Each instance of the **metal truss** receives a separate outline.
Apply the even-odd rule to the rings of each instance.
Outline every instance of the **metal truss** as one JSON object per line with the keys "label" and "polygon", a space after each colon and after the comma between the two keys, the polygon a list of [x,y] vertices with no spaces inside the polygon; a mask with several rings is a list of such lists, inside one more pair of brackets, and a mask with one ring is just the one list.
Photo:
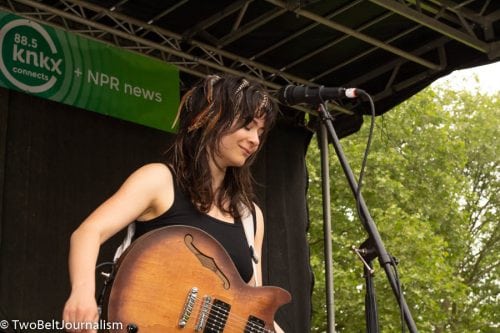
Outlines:
{"label": "metal truss", "polygon": [[[370,22],[357,27],[348,27],[335,21],[335,17],[364,1],[355,0],[331,13],[322,16],[306,10],[301,1],[264,0],[274,7],[259,18],[243,23],[243,19],[254,0],[237,0],[215,15],[208,17],[181,34],[162,28],[155,24],[163,17],[190,1],[182,0],[152,17],[145,22],[120,13],[120,8],[127,4],[128,0],[117,1],[112,7],[105,8],[86,1],[62,0],[50,5],[35,0],[0,0],[0,9],[67,30],[71,32],[113,44],[119,47],[160,59],[175,65],[182,71],[200,77],[215,71],[241,75],[257,81],[273,91],[287,84],[319,86],[323,78],[341,68],[355,62],[380,49],[394,55],[397,59],[344,82],[349,86],[359,85],[385,73],[391,74],[381,84],[385,89],[374,96],[375,101],[424,80],[446,69],[446,51],[444,46],[448,41],[453,40],[484,54],[490,59],[497,59],[500,54],[499,42],[495,42],[492,24],[500,19],[498,11],[485,15],[491,0],[480,0],[483,4],[477,13],[464,6],[477,0],[464,0],[459,3],[448,0],[367,0],[386,9],[384,13]],[[310,21],[309,25],[249,57],[245,57],[226,51],[224,47],[287,12],[292,12]],[[284,44],[299,38],[305,33],[319,25],[341,32],[342,36],[277,69],[258,60]],[[305,62],[315,55],[335,47],[346,38],[354,38],[367,44],[367,48],[358,54],[318,74],[308,77],[293,75],[293,68]],[[413,26],[385,40],[379,40],[365,33],[366,29],[393,15],[400,15],[414,22]],[[443,36],[417,49],[406,50],[393,46],[395,41],[421,28],[431,29]],[[222,37],[211,36],[207,29],[229,16],[235,17],[229,33]],[[423,67],[421,73],[403,81],[395,80],[401,68],[407,62],[415,63]],[[437,51],[439,63],[435,63],[422,56],[431,50]],[[482,37],[477,35],[479,25]],[[209,43],[199,41],[199,36]],[[339,107],[341,111],[348,112]]]}
{"label": "metal truss", "polygon": [[[249,77],[272,89],[278,89],[281,85],[272,82],[274,77],[279,77],[289,83],[311,84],[306,80],[225,51],[216,47],[191,39],[187,39],[183,36],[154,25],[154,21],[159,17],[153,18],[146,23],[121,14],[115,9],[126,1],[123,1],[108,9],[83,1],[76,1],[68,0],[59,2],[65,6],[59,9],[36,1],[28,0],[9,1],[6,6],[0,6],[1,9],[11,11],[24,17],[28,17],[57,27],[62,27],[68,31],[110,43],[122,48],[159,58],[177,66],[181,70],[193,75],[202,77],[215,70]],[[97,23],[95,19],[104,17],[108,18],[114,22],[113,26]]]}

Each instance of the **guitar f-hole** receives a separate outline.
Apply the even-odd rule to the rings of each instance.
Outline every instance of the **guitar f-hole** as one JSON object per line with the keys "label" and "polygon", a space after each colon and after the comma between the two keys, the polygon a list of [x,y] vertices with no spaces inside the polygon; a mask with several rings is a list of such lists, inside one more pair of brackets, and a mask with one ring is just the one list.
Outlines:
{"label": "guitar f-hole", "polygon": [[194,237],[190,234],[185,234],[184,240],[186,245],[189,249],[198,259],[203,266],[209,269],[215,273],[219,277],[222,282],[223,288],[227,290],[231,287],[228,279],[219,268],[217,264],[213,258],[206,255],[201,252],[194,244]]}

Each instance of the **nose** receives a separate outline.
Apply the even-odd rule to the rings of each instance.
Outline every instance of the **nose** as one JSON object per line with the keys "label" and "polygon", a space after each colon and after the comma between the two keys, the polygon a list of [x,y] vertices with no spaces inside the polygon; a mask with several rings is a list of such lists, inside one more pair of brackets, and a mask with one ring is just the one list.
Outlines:
{"label": "nose", "polygon": [[253,130],[250,135],[249,138],[249,140],[253,145],[258,146],[260,143],[260,136],[258,132],[259,131]]}

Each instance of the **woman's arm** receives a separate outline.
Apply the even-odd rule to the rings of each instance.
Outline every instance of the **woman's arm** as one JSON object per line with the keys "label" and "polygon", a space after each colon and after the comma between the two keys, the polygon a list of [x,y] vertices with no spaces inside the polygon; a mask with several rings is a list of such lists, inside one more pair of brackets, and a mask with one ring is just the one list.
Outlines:
{"label": "woman's arm", "polygon": [[[157,214],[163,208],[167,209],[168,203],[173,201],[172,177],[170,171],[163,164],[149,164],[135,171],[123,184],[117,192],[102,204],[88,217],[83,222],[72,234],[70,243],[69,266],[70,279],[72,288],[71,293],[64,307],[63,316],[64,321],[73,323],[84,322],[94,322],[98,319],[97,306],[95,299],[95,268],[100,246],[104,242],[129,224],[134,220]],[[165,190],[169,185],[172,191]],[[168,197],[171,191],[171,198]]]}

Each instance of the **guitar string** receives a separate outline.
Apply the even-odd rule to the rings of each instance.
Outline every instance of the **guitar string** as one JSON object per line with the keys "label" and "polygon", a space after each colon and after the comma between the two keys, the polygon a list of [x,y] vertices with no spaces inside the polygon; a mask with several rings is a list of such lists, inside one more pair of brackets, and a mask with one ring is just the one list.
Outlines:
{"label": "guitar string", "polygon": [[[221,315],[225,315],[229,316],[229,313],[226,308],[220,306],[213,303],[210,303],[210,309],[215,309],[214,313]],[[251,322],[247,322],[249,321],[243,317],[239,316],[235,314],[232,314],[231,318],[232,318],[233,322],[237,322],[241,324],[245,324],[246,323],[258,327],[256,323]],[[193,308],[196,306],[202,307],[201,303],[204,301],[201,299],[196,299],[193,304]]]}
{"label": "guitar string", "polygon": [[[215,330],[218,332],[225,332],[230,333],[228,332],[233,332],[235,331],[230,329],[234,328],[236,329],[236,327],[235,327],[223,325],[222,326],[211,324],[213,323],[206,323],[208,324],[204,327],[207,328],[211,331]],[[273,332],[264,328],[261,328],[257,330],[250,328],[245,327],[243,332],[246,333],[254,333]],[[237,333],[242,333],[239,329]]]}
{"label": "guitar string", "polygon": [[[253,333],[254,332],[272,332],[258,325],[253,322],[249,321],[244,318],[239,316],[235,314],[234,313],[231,317],[231,321],[230,321],[224,326],[228,327],[235,324],[239,322],[239,324],[244,325],[246,324],[245,329],[251,329]],[[219,315],[226,318],[226,323],[229,316],[229,311],[228,313],[227,309],[212,303],[211,305],[211,309],[215,309],[214,311],[210,311],[210,313],[215,313],[216,317]],[[193,305],[198,305],[199,301],[197,299]],[[257,329],[261,331],[256,331],[253,329]],[[261,330],[264,329],[264,331]]]}
{"label": "guitar string", "polygon": [[[243,325],[246,324],[245,326],[246,328],[255,329],[261,329],[259,330],[265,329],[265,328],[251,321],[246,320],[246,319],[235,314],[233,314],[231,318],[232,321],[229,323],[234,323],[238,321],[239,321],[239,323]],[[221,307],[214,304],[211,306],[217,310],[222,310],[222,315],[228,314],[228,313],[226,309]],[[220,314],[220,312],[216,311],[213,312]]]}
{"label": "guitar string", "polygon": [[[216,320],[207,323],[204,328],[207,328],[211,330],[215,329],[218,332],[231,332],[226,329],[237,329],[239,328],[232,325],[226,325],[222,322],[218,322],[220,323],[220,326]],[[257,329],[249,327],[245,327],[243,332],[248,333],[246,332],[253,333],[265,333],[269,332],[270,333],[275,332],[262,327],[258,327]],[[240,329],[236,332],[241,333]],[[233,331],[234,333],[234,330],[230,330]]]}
{"label": "guitar string", "polygon": [[[223,320],[216,320],[219,319],[224,319],[218,317],[217,314],[221,314],[221,312],[215,311],[216,314],[212,321],[212,325],[210,325],[210,326],[214,327],[213,323],[214,324],[220,323],[222,325],[216,327],[217,329],[234,328],[235,328],[234,323],[236,321],[229,321],[229,324],[227,324],[227,316],[225,315],[229,313],[224,308],[222,314],[226,319],[226,323],[225,324]],[[244,327],[244,330],[251,333],[255,332],[259,333],[260,332],[273,332],[269,330],[268,330],[264,327],[258,326],[252,322],[247,322],[247,326]],[[209,324],[211,323],[207,321],[207,325],[205,326],[209,326]],[[249,327],[248,324],[252,325],[254,327]],[[215,309],[216,308],[218,307],[214,305]],[[235,315],[235,317],[239,317],[237,316]]]}
{"label": "guitar string", "polygon": [[[254,332],[263,332],[265,333],[274,331],[269,330],[264,327],[259,326],[259,325],[233,313],[231,317],[230,325],[238,324],[245,325],[245,329],[252,329],[251,333]],[[210,309],[215,309],[214,313],[224,316],[229,317],[229,313],[227,309],[213,303],[211,303]],[[196,306],[202,307],[203,299],[196,299],[193,303],[193,309]],[[261,331],[254,331],[254,329],[258,329]],[[213,311],[209,311],[209,313]],[[250,325],[250,327],[246,326]]]}

